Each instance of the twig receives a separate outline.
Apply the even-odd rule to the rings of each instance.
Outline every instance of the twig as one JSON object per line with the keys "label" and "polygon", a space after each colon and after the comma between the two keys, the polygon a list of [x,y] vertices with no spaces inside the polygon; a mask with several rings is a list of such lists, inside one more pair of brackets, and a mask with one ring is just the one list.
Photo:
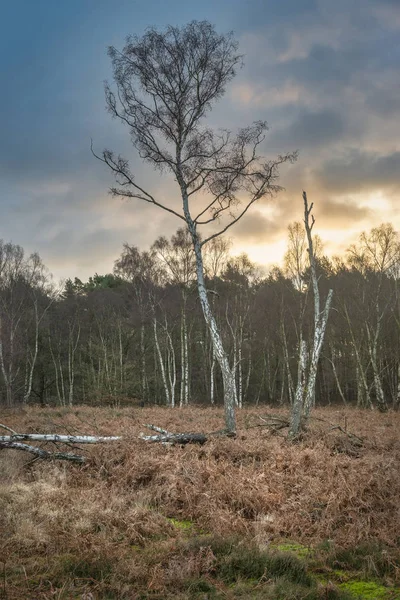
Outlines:
{"label": "twig", "polygon": [[12,434],[16,434],[16,432],[12,429],[5,425],[0,423],[0,427],[3,428],[8,431],[12,433]]}
{"label": "twig", "polygon": [[346,435],[351,439],[355,441],[360,445],[363,445],[364,442],[363,439],[357,436],[356,435],[346,431],[341,426],[337,425],[333,425],[329,430],[329,431],[336,430],[336,429],[340,431]]}

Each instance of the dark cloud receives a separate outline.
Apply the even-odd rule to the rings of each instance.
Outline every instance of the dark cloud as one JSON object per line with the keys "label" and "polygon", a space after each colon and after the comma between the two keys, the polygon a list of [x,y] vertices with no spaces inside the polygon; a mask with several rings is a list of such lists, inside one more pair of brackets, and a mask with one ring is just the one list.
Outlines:
{"label": "dark cloud", "polygon": [[[175,182],[159,177],[132,152],[127,130],[109,117],[104,108],[103,80],[111,77],[106,45],[122,46],[126,33],[141,33],[147,25],[181,24],[194,19],[209,18],[222,32],[234,29],[243,42],[241,50],[247,53],[244,69],[235,81],[248,86],[249,94],[226,96],[211,115],[212,124],[233,129],[257,119],[266,119],[272,124],[263,149],[268,155],[300,149],[298,164],[283,168],[280,183],[288,189],[275,199],[264,201],[230,232],[240,242],[254,244],[283,237],[288,223],[302,218],[301,190],[305,188],[318,207],[318,216],[326,229],[375,218],[367,209],[360,207],[350,194],[380,189],[392,193],[399,190],[400,157],[399,144],[400,126],[398,92],[400,85],[400,4],[398,0],[284,0],[221,0],[220,4],[210,0],[195,4],[176,0],[156,0],[150,5],[120,0],[118,10],[106,0],[89,3],[73,0],[67,3],[16,1],[3,10],[0,25],[0,57],[4,90],[0,98],[0,197],[2,204],[1,237],[11,238],[29,251],[39,249],[50,268],[72,276],[110,269],[125,240],[145,248],[160,234],[171,235],[180,223],[173,218],[139,202],[116,201],[107,196],[107,190],[114,182],[109,170],[90,155],[90,141],[93,137],[96,149],[110,148],[132,160],[132,168],[141,183],[157,193],[162,202],[178,203]],[[264,207],[270,204],[275,207],[272,220]]]}
{"label": "dark cloud", "polygon": [[400,190],[400,151],[384,155],[379,155],[375,153],[364,152],[360,150],[353,149],[340,157],[325,161],[315,172],[316,179],[319,185],[330,192],[343,193],[382,189],[395,189]]}
{"label": "dark cloud", "polygon": [[340,139],[345,131],[345,125],[343,117],[338,112],[326,109],[314,112],[306,111],[300,111],[292,123],[283,129],[274,130],[268,140],[272,146],[290,147],[294,149],[304,149],[311,148],[316,149],[322,145],[328,146]]}

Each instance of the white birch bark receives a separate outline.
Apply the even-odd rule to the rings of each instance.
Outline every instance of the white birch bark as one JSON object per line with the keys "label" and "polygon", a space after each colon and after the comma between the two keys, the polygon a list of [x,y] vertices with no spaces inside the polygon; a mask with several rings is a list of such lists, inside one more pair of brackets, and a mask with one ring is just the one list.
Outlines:
{"label": "white birch bark", "polygon": [[283,321],[282,319],[281,330],[282,335],[283,347],[284,359],[287,377],[288,385],[289,400],[291,405],[293,405],[294,399],[294,387],[293,380],[290,368],[289,354],[288,351],[286,333]]}
{"label": "white birch bark", "polygon": [[184,381],[184,404],[187,405],[189,404],[189,356],[188,335],[186,317],[186,312],[184,318],[184,344],[185,358]]}
{"label": "white birch bark", "polygon": [[[329,290],[323,311],[321,313],[320,302],[320,297],[312,235],[312,230],[315,220],[312,214],[313,202],[309,208],[306,192],[303,192],[304,210],[304,222],[308,243],[308,249],[314,300],[314,330],[313,343],[311,351],[310,363],[307,375],[306,382],[303,387],[304,373],[304,363],[306,359],[307,351],[305,341],[300,338],[299,376],[295,399],[292,409],[291,426],[289,432],[289,436],[293,438],[297,437],[302,427],[306,426],[310,415],[311,410],[315,402],[315,390],[317,370],[325,334],[333,294],[333,290]],[[299,404],[301,401],[302,406],[299,417]],[[303,394],[300,394],[301,388],[303,388]]]}
{"label": "white birch bark", "polygon": [[63,370],[61,362],[60,350],[59,348],[58,357],[58,367],[60,376],[61,392],[62,406],[65,406],[66,404],[65,388],[64,381],[64,377]]}
{"label": "white birch bark", "polygon": [[140,337],[140,342],[141,362],[140,360],[141,368],[141,378],[142,398],[143,402],[147,400],[147,387],[146,364],[145,341],[145,329],[143,320],[141,324]]}
{"label": "white birch bark", "polygon": [[[210,400],[212,405],[214,405],[215,401],[215,365],[216,361],[215,354],[215,349],[213,344],[212,346],[211,366],[210,369]],[[400,383],[399,386],[400,388]]]}
{"label": "white birch bark", "polygon": [[169,406],[171,402],[170,394],[167,381],[164,362],[161,351],[158,337],[157,326],[157,322],[155,316],[153,319],[153,329],[154,335],[155,345],[160,367],[165,396],[167,405]]}
{"label": "white birch bark", "polygon": [[378,321],[375,332],[373,337],[367,322],[366,327],[369,343],[369,347],[372,369],[373,369],[374,383],[378,408],[383,412],[387,411],[387,405],[381,381],[381,379],[378,367],[378,342],[380,330],[380,318]]}
{"label": "white birch bark", "polygon": [[[31,394],[33,381],[33,376],[37,358],[38,352],[39,329],[39,325],[38,308],[36,298],[34,302],[35,322],[35,336],[34,349],[33,353],[31,357],[27,379],[27,383],[25,391],[23,400],[23,404],[27,404],[29,400]],[[29,354],[29,352],[26,353]]]}
{"label": "white birch bark", "polygon": [[80,325],[78,325],[78,331],[74,340],[75,322],[71,328],[70,322],[69,324],[68,364],[68,381],[69,385],[68,394],[68,400],[69,406],[73,406],[74,393],[75,371],[75,356],[77,348],[79,343],[80,335]]}
{"label": "white birch bark", "polygon": [[48,340],[48,341],[50,353],[51,355],[54,367],[55,377],[55,382],[57,394],[58,401],[61,406],[62,404],[62,400],[59,381],[59,375],[57,362],[54,353],[53,349],[50,334]]}
{"label": "white birch bark", "polygon": [[123,353],[122,332],[122,328],[121,321],[119,318],[118,323],[118,338],[119,360],[119,372],[120,370],[119,385],[120,389],[119,390],[120,395],[122,395],[124,391],[124,360]]}
{"label": "white birch bark", "polygon": [[168,377],[170,393],[170,405],[173,409],[175,406],[175,398],[176,376],[176,366],[175,351],[172,340],[171,336],[167,328],[167,322],[165,326],[167,341],[167,361]]}
{"label": "white birch bark", "polygon": [[329,290],[324,310],[321,316],[320,313],[315,321],[314,340],[308,377],[307,388],[304,404],[304,416],[305,422],[307,422],[310,414],[310,412],[315,403],[315,392],[316,378],[319,360],[321,352],[327,324],[333,294],[333,290]]}
{"label": "white birch bark", "polygon": [[330,361],[335,379],[336,384],[341,398],[345,406],[346,404],[347,406],[347,402],[343,392],[337,372],[335,361],[336,357],[336,355],[335,351],[333,347],[331,347],[331,351],[332,359],[330,359]]}
{"label": "white birch bark", "polygon": [[68,443],[89,444],[93,444],[114,441],[122,439],[120,436],[98,436],[76,435],[42,434],[29,434],[13,433],[12,435],[6,436],[0,436],[0,442],[24,441],[24,440],[45,442]]}
{"label": "white birch bark", "polygon": [[239,408],[242,408],[243,404],[243,375],[242,356],[242,352],[241,341],[238,350],[238,404]]}
{"label": "white birch bark", "polygon": [[[229,364],[229,362],[216,321],[211,309],[204,278],[204,267],[200,240],[196,229],[196,225],[192,220],[189,209],[189,200],[188,193],[181,174],[178,170],[178,179],[181,189],[185,219],[192,238],[196,261],[196,266],[197,282],[199,297],[204,317],[209,330],[215,353],[216,359],[218,362],[221,370],[223,383],[224,395],[225,422],[226,430],[231,433],[236,432],[235,403],[235,383],[234,374]],[[178,164],[180,164],[180,156],[178,155]]]}
{"label": "white birch bark", "polygon": [[185,369],[185,351],[184,346],[183,323],[183,319],[181,319],[180,337],[181,349],[181,375],[180,398],[180,407],[182,408],[184,404],[184,391]]}
{"label": "white birch bark", "polygon": [[252,370],[252,363],[251,346],[249,350],[248,366],[245,385],[244,390],[243,400],[246,401],[247,399],[248,392],[250,379]]}
{"label": "white birch bark", "polygon": [[12,403],[12,384],[9,378],[8,373],[6,369],[4,357],[3,346],[3,340],[2,335],[3,331],[1,314],[0,316],[0,364],[6,390],[6,404],[9,408]]}
{"label": "white birch bark", "polygon": [[301,423],[305,393],[306,385],[307,354],[307,345],[305,340],[301,340],[299,346],[298,377],[297,385],[291,412],[291,420],[289,432],[289,437],[293,439],[299,435],[301,428]]}
{"label": "white birch bark", "polygon": [[181,377],[180,400],[180,407],[188,405],[189,399],[189,361],[188,342],[188,338],[186,318],[186,299],[184,299],[184,308],[182,309],[181,322],[181,333],[180,337],[181,341]]}
{"label": "white birch bark", "polygon": [[356,360],[357,393],[357,405],[365,407],[372,408],[372,403],[366,375],[357,343],[355,337],[348,310],[346,305],[344,305],[344,311],[349,329]]}

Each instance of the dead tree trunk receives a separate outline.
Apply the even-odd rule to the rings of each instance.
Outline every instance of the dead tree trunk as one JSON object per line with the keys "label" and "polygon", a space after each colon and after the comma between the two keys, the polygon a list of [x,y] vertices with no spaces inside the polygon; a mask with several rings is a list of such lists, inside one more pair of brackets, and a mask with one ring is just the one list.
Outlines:
{"label": "dead tree trunk", "polygon": [[[298,384],[295,401],[292,411],[292,421],[289,436],[294,439],[299,435],[301,427],[305,427],[308,421],[311,410],[315,402],[315,390],[317,370],[327,324],[333,293],[332,289],[329,290],[324,309],[321,312],[320,301],[320,294],[319,290],[315,256],[312,235],[312,229],[316,220],[312,214],[313,202],[309,207],[306,192],[303,192],[304,210],[304,221],[308,244],[308,250],[314,299],[314,337],[306,383],[300,400],[300,389],[304,386]],[[300,344],[300,370],[302,380],[304,367],[305,353],[305,349]],[[301,410],[301,417],[299,420],[298,415],[300,409],[299,405],[300,401],[302,405]]]}

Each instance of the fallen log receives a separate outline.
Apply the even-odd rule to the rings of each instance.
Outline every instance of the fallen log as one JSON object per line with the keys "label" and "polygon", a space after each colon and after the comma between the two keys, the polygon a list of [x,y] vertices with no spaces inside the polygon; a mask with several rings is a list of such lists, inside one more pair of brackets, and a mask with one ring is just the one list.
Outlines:
{"label": "fallen log", "polygon": [[207,435],[200,433],[172,433],[166,430],[151,424],[145,424],[144,426],[159,433],[156,435],[148,435],[140,434],[140,438],[145,441],[154,442],[158,442],[172,445],[177,444],[184,445],[190,443],[204,444],[207,440]]}
{"label": "fallen log", "polygon": [[85,463],[85,457],[83,456],[65,452],[56,452],[52,453],[38,447],[18,442],[7,442],[5,443],[0,443],[0,448],[7,448],[16,449],[29,452],[35,455],[40,458],[45,459],[55,459],[66,460],[74,462]]}
{"label": "fallen log", "polygon": [[77,436],[71,435],[47,434],[26,434],[14,433],[9,436],[0,436],[0,444],[4,442],[22,441],[25,440],[45,442],[65,443],[90,444],[121,440],[121,437],[115,436],[105,437],[107,436],[99,436],[101,437],[82,435]]}
{"label": "fallen log", "polygon": [[0,427],[10,432],[11,435],[6,435],[0,436],[0,449],[16,449],[34,454],[37,458],[50,459],[65,460],[82,463],[86,460],[84,456],[62,451],[51,452],[40,447],[24,443],[25,440],[30,441],[52,443],[57,447],[57,443],[66,445],[75,444],[90,444],[101,443],[119,440],[123,438],[116,436],[98,436],[76,435],[42,434],[33,434],[19,433],[4,424],[0,424]]}

